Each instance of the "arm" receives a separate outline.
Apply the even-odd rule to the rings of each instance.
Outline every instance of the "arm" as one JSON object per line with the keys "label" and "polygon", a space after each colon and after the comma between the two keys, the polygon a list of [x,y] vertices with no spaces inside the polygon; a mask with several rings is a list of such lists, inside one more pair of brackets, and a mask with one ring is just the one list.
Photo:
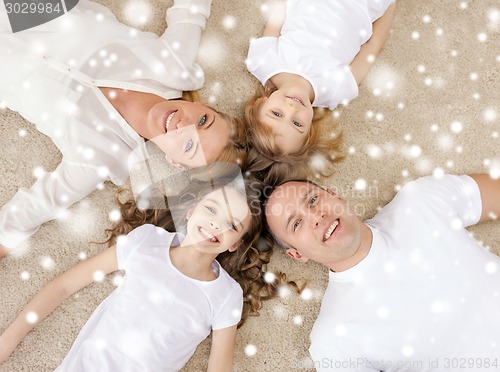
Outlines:
{"label": "arm", "polygon": [[232,365],[234,349],[234,342],[237,326],[233,326],[213,331],[212,343],[207,372],[232,372]]}
{"label": "arm", "polygon": [[[167,10],[166,19],[168,27],[161,37],[170,53],[174,53],[178,58],[179,62],[187,68],[191,68],[195,63],[201,39],[201,35],[206,26],[206,22],[210,15],[211,0],[175,0],[173,6]],[[178,47],[172,47],[178,43]],[[196,9],[196,11],[191,10]]]}
{"label": "arm", "polygon": [[478,186],[480,191],[481,196],[482,208],[482,213],[479,222],[491,221],[500,218],[500,179],[495,180],[486,174],[471,174],[470,177],[474,179]]}
{"label": "arm", "polygon": [[20,189],[10,201],[4,205],[0,211],[0,245],[11,249],[16,247],[36,232],[41,224],[57,217],[59,213],[95,190],[98,184],[107,178],[98,175],[97,170],[88,166],[68,162],[63,159],[54,172],[43,174],[29,190]]}
{"label": "arm", "polygon": [[384,44],[390,30],[395,12],[395,2],[386,10],[385,14],[373,23],[373,32],[371,37],[362,47],[351,63],[350,68],[355,79],[358,85],[362,82],[368,73],[376,57]]}
{"label": "arm", "polygon": [[[118,270],[115,246],[113,246],[102,253],[97,255],[74,266],[47,284],[26,306],[0,337],[0,363],[6,361],[10,355],[26,335],[30,331],[40,322],[62,303],[65,299],[84,287],[94,281],[93,276],[96,271],[100,271],[106,274]],[[31,323],[27,321],[27,316],[31,313],[36,314],[37,319]]]}
{"label": "arm", "polygon": [[268,20],[262,36],[267,37],[280,37],[281,29],[285,19],[286,13],[286,8],[287,0],[276,0],[271,6],[271,8]]}

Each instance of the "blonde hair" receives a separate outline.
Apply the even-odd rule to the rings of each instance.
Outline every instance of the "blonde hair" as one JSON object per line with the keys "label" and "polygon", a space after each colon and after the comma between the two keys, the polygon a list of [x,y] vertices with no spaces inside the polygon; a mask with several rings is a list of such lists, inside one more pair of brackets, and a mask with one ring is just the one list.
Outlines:
{"label": "blonde hair", "polygon": [[[204,104],[207,107],[218,113],[223,120],[227,122],[230,130],[229,137],[229,141],[220,154],[214,159],[207,159],[208,162],[233,163],[237,164],[241,167],[245,167],[247,160],[247,136],[244,121],[240,118],[221,112],[208,105]],[[181,99],[188,101],[193,102],[197,101],[201,103],[199,92],[197,91],[184,91]]]}
{"label": "blonde hair", "polygon": [[[340,149],[343,137],[341,130],[337,127],[331,134],[322,133],[320,126],[328,117],[329,110],[322,108],[315,108],[311,127],[305,140],[301,147],[295,152],[284,154],[275,143],[272,128],[258,119],[260,106],[262,102],[261,98],[268,97],[277,89],[274,85],[269,84],[265,86],[259,85],[253,97],[247,102],[245,110],[245,117],[248,124],[249,141],[257,152],[250,151],[248,158],[248,170],[256,173],[268,184],[274,184],[279,183],[289,178],[309,178],[317,173],[325,177],[329,176],[333,173],[327,170],[328,166],[343,159]],[[315,171],[310,162],[315,155],[327,159],[327,167]]]}

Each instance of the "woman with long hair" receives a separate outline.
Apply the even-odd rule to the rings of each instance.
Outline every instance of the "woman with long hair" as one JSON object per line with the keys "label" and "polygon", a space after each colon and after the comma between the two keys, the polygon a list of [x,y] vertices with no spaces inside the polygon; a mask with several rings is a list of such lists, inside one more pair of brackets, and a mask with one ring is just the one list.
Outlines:
{"label": "woman with long hair", "polygon": [[159,146],[171,164],[180,168],[191,168],[215,161],[245,163],[245,132],[241,120],[222,113],[192,99],[196,94],[188,93],[201,88],[204,79],[202,70],[195,62],[202,31],[210,14],[211,0],[176,0],[166,15],[168,27],[161,37],[120,23],[107,7],[85,0],[81,0],[72,10],[56,19],[31,29],[15,33],[11,32],[6,12],[0,10],[0,43],[2,50],[0,61],[0,99],[6,107],[18,112],[25,118],[35,124],[38,130],[51,138],[63,155],[62,161],[54,171],[43,174],[29,190],[22,189],[0,210],[0,258],[35,233],[41,224],[56,217],[59,213],[95,190],[103,181],[110,180],[117,185],[123,184],[129,176],[129,158],[131,154],[147,154],[145,143],[150,140]]}

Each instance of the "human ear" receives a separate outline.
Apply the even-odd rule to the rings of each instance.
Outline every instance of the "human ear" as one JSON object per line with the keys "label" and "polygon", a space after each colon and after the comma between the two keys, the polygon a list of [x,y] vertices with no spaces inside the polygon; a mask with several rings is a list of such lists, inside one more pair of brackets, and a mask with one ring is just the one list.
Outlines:
{"label": "human ear", "polygon": [[288,248],[287,250],[286,248],[286,254],[295,260],[299,261],[304,263],[308,261],[309,259],[303,256],[296,250],[292,248]]}
{"label": "human ear", "polygon": [[172,165],[176,168],[180,170],[185,170],[186,168],[182,165],[178,163],[176,163],[176,162],[165,155],[165,159]]}

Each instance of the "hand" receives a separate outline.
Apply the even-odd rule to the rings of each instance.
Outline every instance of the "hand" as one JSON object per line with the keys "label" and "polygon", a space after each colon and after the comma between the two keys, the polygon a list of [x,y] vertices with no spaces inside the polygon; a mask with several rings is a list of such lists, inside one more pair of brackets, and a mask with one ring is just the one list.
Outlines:
{"label": "hand", "polygon": [[0,244],[0,258],[2,258],[7,255],[10,251],[10,250],[5,247],[4,246]]}
{"label": "hand", "polygon": [[10,356],[15,349],[17,345],[13,345],[7,341],[5,334],[1,334],[3,335],[0,335],[0,364],[4,363]]}

